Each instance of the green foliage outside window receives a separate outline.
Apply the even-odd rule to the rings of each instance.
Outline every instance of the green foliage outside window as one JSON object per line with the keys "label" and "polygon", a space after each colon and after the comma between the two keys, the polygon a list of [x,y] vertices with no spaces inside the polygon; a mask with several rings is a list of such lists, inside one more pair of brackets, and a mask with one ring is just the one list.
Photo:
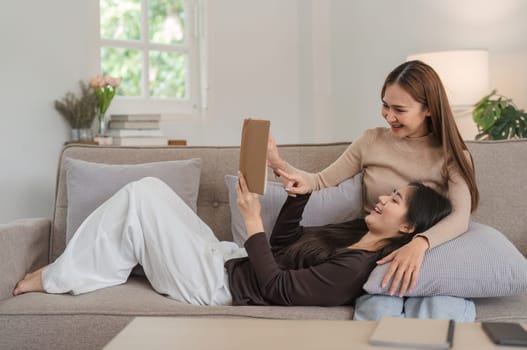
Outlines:
{"label": "green foliage outside window", "polygon": [[[167,46],[167,50],[151,50],[146,53],[149,64],[148,69],[149,95],[154,98],[169,98],[184,99],[188,97],[188,56],[185,52],[173,51]],[[102,39],[110,39],[137,42],[141,42],[141,0],[100,0],[100,31]],[[163,45],[179,45],[184,43],[185,38],[186,14],[183,0],[148,0],[148,38],[150,43]],[[121,78],[121,84],[117,91],[117,95],[124,96],[144,96],[143,87],[143,52],[138,49],[115,47],[101,47],[101,63],[102,73]]]}
{"label": "green foliage outside window", "polygon": [[151,42],[166,44],[178,44],[183,43],[185,28],[185,14],[183,0],[174,0],[170,1],[162,0],[149,0],[149,38]]}
{"label": "green foliage outside window", "polygon": [[105,39],[128,40],[141,40],[141,0],[100,0],[100,29],[101,37]]}
{"label": "green foliage outside window", "polygon": [[[187,65],[186,61],[187,56],[171,52],[150,51],[150,95],[153,96],[163,98],[174,98],[183,99],[186,97],[187,83]],[[172,67],[169,69],[165,68],[167,67]]]}
{"label": "green foliage outside window", "polygon": [[141,96],[142,68],[142,55],[140,51],[135,49],[128,49],[103,47],[101,50],[101,64],[103,74],[121,78],[121,83],[117,90],[117,95],[124,96]]}

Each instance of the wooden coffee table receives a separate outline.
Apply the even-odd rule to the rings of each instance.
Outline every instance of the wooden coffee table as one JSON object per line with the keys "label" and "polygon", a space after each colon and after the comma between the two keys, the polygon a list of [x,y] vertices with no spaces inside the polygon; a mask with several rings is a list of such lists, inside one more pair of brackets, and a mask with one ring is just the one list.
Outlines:
{"label": "wooden coffee table", "polygon": [[[130,350],[139,349],[143,350],[174,349],[211,350],[234,350],[238,349],[265,350],[295,349],[310,350],[326,349],[331,350],[389,349],[393,350],[402,348],[391,348],[368,345],[368,339],[376,324],[376,321],[334,321],[312,320],[280,320],[233,318],[190,318],[168,317],[137,317],[106,346],[104,350]],[[496,346],[485,335],[479,323],[456,323],[453,350],[462,349],[462,350],[473,349],[483,350],[490,349],[521,349],[517,347]]]}

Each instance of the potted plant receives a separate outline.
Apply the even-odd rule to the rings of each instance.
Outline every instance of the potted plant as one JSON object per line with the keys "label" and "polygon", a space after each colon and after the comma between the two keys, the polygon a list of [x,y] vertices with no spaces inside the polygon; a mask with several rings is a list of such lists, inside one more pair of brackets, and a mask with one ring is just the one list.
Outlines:
{"label": "potted plant", "polygon": [[473,118],[478,128],[479,133],[476,136],[476,140],[495,140],[521,138],[527,138],[527,113],[517,108],[515,104],[510,99],[498,94],[494,89],[490,94],[484,97],[474,105]]}
{"label": "potted plant", "polygon": [[117,89],[120,84],[121,80],[120,78],[113,77],[106,75],[105,76],[97,75],[90,82],[90,86],[94,91],[98,99],[98,121],[97,135],[104,138],[106,129],[105,122],[105,114],[107,110],[110,105],[112,100],[116,93]]}
{"label": "potted plant", "polygon": [[67,92],[63,99],[54,101],[54,107],[68,122],[72,129],[72,141],[88,141],[92,140],[91,128],[94,120],[97,114],[98,100],[94,90],[81,80],[79,83],[81,91],[80,97],[71,92]]}

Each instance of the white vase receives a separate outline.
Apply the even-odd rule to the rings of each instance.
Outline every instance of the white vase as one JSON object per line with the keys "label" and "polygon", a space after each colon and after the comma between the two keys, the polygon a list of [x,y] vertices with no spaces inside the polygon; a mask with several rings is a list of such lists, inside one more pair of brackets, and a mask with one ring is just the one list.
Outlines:
{"label": "white vase", "polygon": [[97,135],[102,136],[104,136],[106,131],[105,116],[105,114],[102,114],[98,116],[98,130]]}

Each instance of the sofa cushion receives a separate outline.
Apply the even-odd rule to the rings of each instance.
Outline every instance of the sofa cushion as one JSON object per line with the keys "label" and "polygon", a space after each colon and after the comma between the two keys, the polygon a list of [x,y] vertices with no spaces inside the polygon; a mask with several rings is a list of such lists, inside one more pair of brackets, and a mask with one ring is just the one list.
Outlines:
{"label": "sofa cushion", "polygon": [[478,208],[473,214],[473,220],[495,228],[507,236],[523,254],[527,257],[527,216],[525,216],[527,188],[527,138],[512,140],[475,141],[467,141],[466,143],[474,159],[477,184],[481,199]]}
{"label": "sofa cushion", "polygon": [[[488,226],[472,222],[467,232],[456,238],[428,251],[425,256],[416,286],[412,291],[406,293],[406,296],[423,296],[446,295],[471,298],[509,296],[527,293],[527,260],[507,238],[500,232]],[[382,289],[381,282],[390,265],[389,263],[375,267],[363,288],[370,294],[388,294],[390,284]]]}
{"label": "sofa cushion", "polygon": [[146,278],[142,277],[131,277],[125,284],[113,287],[105,288],[92,292],[75,296],[68,294],[27,293],[4,301],[0,304],[0,315],[83,315],[158,316],[196,316],[219,317],[223,316],[244,317],[256,317],[276,319],[351,319],[353,314],[353,308],[349,306],[330,307],[274,306],[199,306],[179,302],[159,294],[153,290]]}
{"label": "sofa cushion", "polygon": [[[362,211],[362,187],[361,185],[362,175],[360,174],[343,182],[336,187],[327,188],[313,193],[308,203],[305,208],[301,224],[305,226],[320,226],[333,223],[338,223],[350,220],[358,217]],[[270,236],[276,220],[287,195],[283,188],[282,184],[277,182],[268,182],[265,194],[260,197],[263,223],[266,234]],[[238,245],[242,246],[247,238],[244,222],[236,203],[237,195],[236,191],[237,177],[230,175],[225,175],[225,181],[229,194],[229,202],[231,213],[231,226],[233,239]]]}
{"label": "sofa cushion", "polygon": [[480,298],[474,299],[477,312],[476,321],[480,322],[485,321],[493,321],[516,322],[527,323],[527,294],[521,294],[523,295],[495,298]]}
{"label": "sofa cushion", "polygon": [[166,183],[196,212],[201,166],[201,160],[198,158],[186,160],[170,161],[136,164],[111,164],[95,163],[66,157],[65,164],[67,180],[66,179],[68,201],[67,216],[66,242],[68,242],[82,222],[86,219],[88,215],[127,183],[138,180],[147,176],[157,177]]}
{"label": "sofa cushion", "polygon": [[[54,295],[42,293],[29,293],[5,300],[0,303],[0,315],[10,318],[28,316],[83,316],[87,317],[106,316],[192,316],[215,317],[258,317],[276,319],[351,319],[353,314],[353,308],[349,306],[329,307],[249,306],[201,306],[184,304],[160,295],[153,290],[145,277],[133,277],[125,284],[103,289],[82,295],[74,296],[68,294],[62,295]],[[521,322],[527,322],[527,294],[518,296],[494,298],[479,298],[475,300],[477,311],[477,321],[488,321],[497,320]]]}

